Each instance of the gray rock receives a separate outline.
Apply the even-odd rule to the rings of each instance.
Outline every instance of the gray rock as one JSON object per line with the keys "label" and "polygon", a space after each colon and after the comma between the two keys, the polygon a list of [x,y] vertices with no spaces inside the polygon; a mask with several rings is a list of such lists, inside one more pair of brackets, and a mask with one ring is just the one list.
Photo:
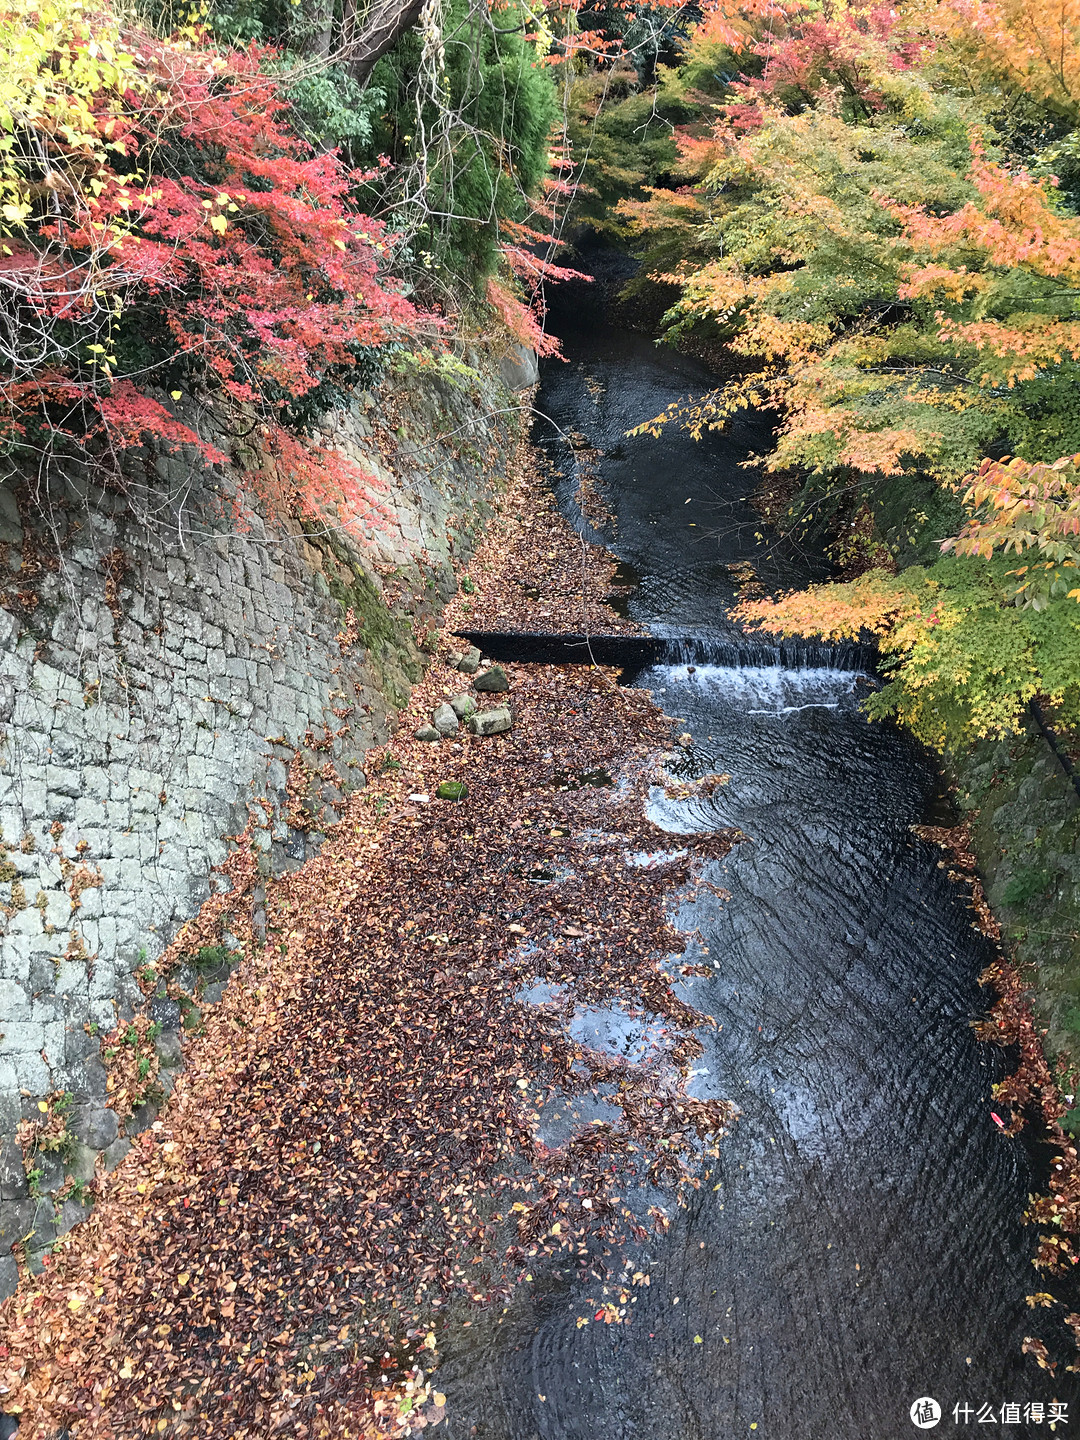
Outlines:
{"label": "gray rock", "polygon": [[35,1160],[35,1168],[41,1172],[37,1182],[39,1191],[43,1194],[53,1194],[62,1187],[65,1177],[65,1167],[63,1157],[55,1153],[39,1153]]}
{"label": "gray rock", "polygon": [[0,1300],[8,1298],[15,1293],[18,1282],[18,1266],[13,1256],[8,1255],[0,1258]]}
{"label": "gray rock", "polygon": [[183,1057],[178,1021],[177,1030],[165,1029],[159,1035],[155,1043],[155,1047],[162,1065],[171,1069],[180,1068],[183,1064]]}
{"label": "gray rock", "polygon": [[41,1198],[36,1203],[32,1221],[32,1236],[27,1243],[33,1248],[49,1246],[56,1240],[58,1234],[57,1219],[57,1207],[51,1198]]}
{"label": "gray rock", "polygon": [[508,706],[500,706],[488,710],[479,712],[470,717],[467,723],[470,732],[479,736],[489,736],[509,731],[512,726],[512,715]]}
{"label": "gray rock", "polygon": [[84,1183],[88,1182],[94,1178],[97,1156],[97,1152],[80,1142],[76,1142],[68,1158],[66,1167],[69,1174],[75,1179]]}
{"label": "gray rock", "polygon": [[31,1274],[36,1275],[43,1273],[45,1266],[45,1257],[51,1254],[51,1243],[35,1248],[28,1247],[25,1253],[27,1268]]}
{"label": "gray rock", "polygon": [[432,716],[433,725],[441,735],[446,736],[456,733],[459,727],[459,719],[455,707],[444,702],[435,709]]}
{"label": "gray rock", "polygon": [[500,666],[495,665],[482,674],[477,675],[473,683],[476,691],[491,693],[500,693],[507,692],[510,688],[508,680],[504,671]]}
{"label": "gray rock", "polygon": [[84,1205],[69,1197],[63,1202],[59,1215],[56,1220],[56,1233],[58,1237],[65,1234],[77,1224],[89,1217],[92,1206]]}
{"label": "gray rock", "polygon": [[467,694],[458,694],[449,700],[449,705],[460,720],[466,720],[475,712],[477,707],[474,698]]}
{"label": "gray rock", "polygon": [[172,977],[179,990],[186,994],[192,994],[196,986],[198,977],[194,967],[189,964],[181,964],[173,971]]}
{"label": "gray rock", "polygon": [[345,807],[345,794],[337,785],[331,782],[325,782],[320,789],[319,798],[323,804],[328,805],[339,811]]}
{"label": "gray rock", "polygon": [[181,1013],[178,1003],[166,997],[159,996],[152,1001],[150,1007],[151,1019],[159,1025],[166,1031],[179,1029],[181,1022]]}
{"label": "gray rock", "polygon": [[499,371],[500,377],[508,388],[515,391],[529,388],[538,383],[539,379],[538,360],[536,352],[532,348],[516,342],[499,362]]}
{"label": "gray rock", "polygon": [[129,1138],[139,1134],[148,1129],[157,1117],[159,1107],[151,1102],[146,1102],[135,1109],[125,1121],[125,1137]]}
{"label": "gray rock", "polygon": [[118,1166],[131,1148],[132,1141],[126,1137],[121,1137],[116,1140],[104,1151],[103,1158],[106,1171],[112,1171]]}
{"label": "gray rock", "polygon": [[28,1197],[17,1201],[0,1203],[0,1254],[8,1255],[13,1244],[24,1240],[32,1229],[37,1208],[39,1201]]}
{"label": "gray rock", "polygon": [[12,1135],[4,1136],[0,1146],[0,1200],[22,1199],[27,1193],[27,1183],[23,1161],[22,1151]]}
{"label": "gray rock", "polygon": [[442,737],[438,729],[431,725],[426,724],[419,727],[415,733],[415,738],[428,742],[436,742],[440,741]]}
{"label": "gray rock", "polygon": [[86,1101],[74,1108],[72,1116],[71,1128],[76,1137],[91,1148],[97,1150],[104,1150],[115,1141],[119,1132],[119,1124],[116,1112],[92,1101]]}
{"label": "gray rock", "polygon": [[460,672],[471,675],[476,673],[479,669],[481,658],[480,650],[472,646],[459,663],[457,667]]}

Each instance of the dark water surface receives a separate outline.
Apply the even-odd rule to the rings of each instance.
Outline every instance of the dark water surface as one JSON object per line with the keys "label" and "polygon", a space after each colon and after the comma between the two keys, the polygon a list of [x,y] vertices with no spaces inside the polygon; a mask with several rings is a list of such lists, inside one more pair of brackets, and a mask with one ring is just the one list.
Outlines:
{"label": "dark water surface", "polygon": [[[960,891],[938,866],[940,853],[910,835],[938,785],[924,754],[894,729],[866,724],[858,707],[868,681],[847,669],[658,664],[639,678],[694,737],[685,773],[730,772],[731,782],[708,799],[656,802],[655,819],[674,831],[737,825],[752,839],[708,872],[732,897],[684,900],[676,923],[701,933],[714,974],[681,983],[679,993],[719,1021],[689,1087],[693,1095],[730,1097],[742,1111],[706,1183],[632,1262],[647,1274],[629,1325],[575,1324],[600,1294],[598,1286],[540,1270],[504,1316],[477,1317],[453,1344],[437,1376],[450,1401],[449,1434],[500,1440],[728,1440],[886,1440],[919,1434],[908,1413],[917,1396],[935,1396],[945,1412],[936,1433],[1046,1435],[1047,1424],[1001,1424],[1002,1404],[1072,1400],[1074,1428],[1080,1425],[1074,1377],[1050,1378],[1020,1354],[1021,1339],[1049,1323],[1027,1310],[1024,1295],[1042,1287],[1030,1263],[1035,1236],[1020,1218],[1033,1180],[1026,1148],[1000,1136],[991,1117],[990,1085],[1005,1073],[1007,1056],[977,1041],[970,1025],[989,1003],[976,978],[990,956]],[[602,491],[618,521],[611,546],[639,575],[630,610],[661,635],[722,636],[733,589],[725,564],[750,556],[767,580],[797,584],[821,568],[756,536],[762,527],[744,498],[754,479],[737,462],[768,444],[768,428],[754,419],[697,445],[674,430],[662,439],[624,439],[626,429],[709,381],[696,365],[586,315],[579,330],[562,324],[569,365],[549,362],[538,407],[566,433],[577,432],[608,453],[599,463]],[[574,514],[574,454],[550,423],[538,422],[537,435],[567,475],[561,500]],[[979,1407],[990,1404],[997,1419],[978,1424]]]}

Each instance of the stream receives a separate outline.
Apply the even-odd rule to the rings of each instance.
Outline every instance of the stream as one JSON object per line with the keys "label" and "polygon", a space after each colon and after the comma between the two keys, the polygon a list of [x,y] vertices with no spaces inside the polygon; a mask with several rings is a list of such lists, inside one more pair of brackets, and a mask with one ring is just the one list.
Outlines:
{"label": "stream", "polygon": [[676,902],[678,928],[699,932],[713,973],[679,982],[677,993],[714,1018],[689,1093],[733,1100],[741,1111],[707,1179],[669,1228],[630,1257],[651,1282],[634,1290],[632,1324],[576,1323],[595,1308],[599,1287],[552,1268],[537,1271],[503,1316],[479,1315],[448,1347],[436,1379],[449,1398],[449,1435],[497,1440],[729,1440],[889,1440],[918,1433],[909,1411],[917,1397],[934,1396],[943,1411],[938,1433],[1045,1434],[1047,1423],[1011,1423],[1003,1405],[1070,1401],[1078,1425],[1076,1377],[1046,1375],[1020,1353],[1023,1337],[1047,1329],[1024,1296],[1043,1287],[1031,1263],[1036,1234],[1021,1218],[1036,1177],[1027,1147],[998,1133],[990,1092],[1010,1059],[971,1030],[991,1001],[976,979],[991,955],[960,889],[909,826],[938,819],[940,782],[926,754],[893,727],[867,724],[859,707],[871,682],[853,659],[807,648],[800,661],[744,646],[731,664],[732,563],[751,559],[767,586],[799,584],[824,573],[820,561],[774,544],[745,498],[756,478],[738,462],[769,445],[768,425],[753,415],[698,443],[673,428],[658,439],[626,439],[625,431],[676,399],[712,386],[703,367],[605,323],[597,306],[580,305],[556,320],[569,363],[545,362],[535,435],[561,473],[559,501],[576,524],[579,437],[600,450],[597,486],[615,520],[597,531],[628,568],[631,614],[658,636],[693,640],[633,677],[694,737],[681,768],[686,777],[726,771],[730,782],[688,804],[656,799],[652,818],[674,831],[738,826],[750,839],[706,872],[731,900],[705,893]]}

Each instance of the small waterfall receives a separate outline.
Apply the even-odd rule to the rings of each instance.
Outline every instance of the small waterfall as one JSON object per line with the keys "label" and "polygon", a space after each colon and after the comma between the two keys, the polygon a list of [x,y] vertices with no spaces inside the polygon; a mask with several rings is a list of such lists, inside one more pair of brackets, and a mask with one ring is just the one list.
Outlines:
{"label": "small waterfall", "polygon": [[686,665],[722,667],[732,669],[834,670],[875,674],[878,659],[877,646],[871,641],[830,642],[755,636],[733,630],[726,635],[707,637],[682,637],[566,634],[556,635],[531,632],[497,632],[465,631],[457,633],[492,660],[519,663],[612,665],[631,673],[657,665]]}
{"label": "small waterfall", "polygon": [[833,670],[874,673],[878,659],[877,647],[871,642],[842,641],[830,642],[800,639],[782,640],[743,634],[724,638],[677,637],[661,640],[656,663],[679,665],[711,666],[735,669],[750,668],[775,668],[783,670]]}

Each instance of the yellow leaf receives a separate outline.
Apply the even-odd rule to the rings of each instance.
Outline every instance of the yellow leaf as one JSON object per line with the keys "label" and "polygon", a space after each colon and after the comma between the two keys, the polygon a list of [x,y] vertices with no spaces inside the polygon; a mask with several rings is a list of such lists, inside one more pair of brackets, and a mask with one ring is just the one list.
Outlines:
{"label": "yellow leaf", "polygon": [[178,400],[182,398],[182,391],[178,390],[174,390],[170,392],[171,399]]}
{"label": "yellow leaf", "polygon": [[432,1401],[436,1407],[441,1408],[446,1405],[446,1396],[441,1392],[435,1391],[432,1396]]}
{"label": "yellow leaf", "polygon": [[71,1295],[68,1300],[68,1308],[73,1311],[76,1311],[81,1308],[83,1301],[81,1297],[77,1295]]}
{"label": "yellow leaf", "polygon": [[694,1335],[694,1344],[702,1344],[703,1342],[701,1335]]}
{"label": "yellow leaf", "polygon": [[428,1332],[423,1343],[423,1348],[434,1351],[436,1348],[436,1338],[435,1333],[433,1331]]}
{"label": "yellow leaf", "polygon": [[218,234],[224,234],[227,229],[228,222],[225,216],[221,215],[211,216],[210,223],[211,229]]}
{"label": "yellow leaf", "polygon": [[38,1101],[38,1110],[44,1113],[48,1113],[48,1104],[43,1101]]}

